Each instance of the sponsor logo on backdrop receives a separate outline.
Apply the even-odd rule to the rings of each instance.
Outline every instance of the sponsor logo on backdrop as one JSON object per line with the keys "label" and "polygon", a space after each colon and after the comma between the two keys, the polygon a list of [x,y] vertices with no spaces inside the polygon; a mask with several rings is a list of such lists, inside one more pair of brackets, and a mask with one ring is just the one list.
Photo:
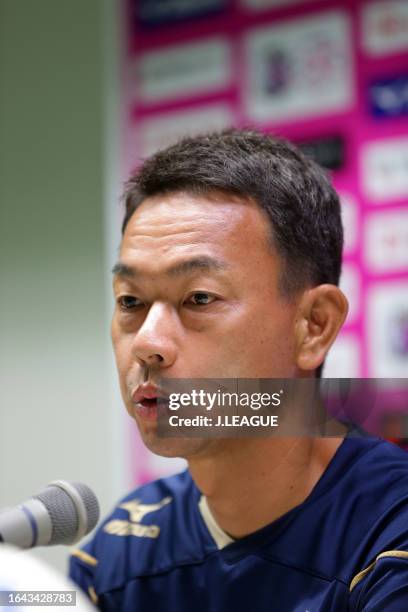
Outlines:
{"label": "sponsor logo on backdrop", "polygon": [[192,3],[191,0],[133,0],[133,12],[137,22],[144,26],[153,26],[182,21],[193,18],[205,17],[222,11],[227,6],[227,0],[194,0]]}
{"label": "sponsor logo on backdrop", "polygon": [[408,75],[404,75],[397,77],[378,80],[371,84],[368,91],[369,95],[369,103],[372,115],[379,118],[388,117],[400,117],[408,115]]}
{"label": "sponsor logo on backdrop", "polygon": [[348,299],[349,305],[349,310],[346,321],[346,324],[352,324],[358,315],[360,306],[360,275],[356,266],[348,263],[342,265],[342,271],[340,283],[340,287]]}
{"label": "sponsor logo on backdrop", "polygon": [[354,198],[350,194],[340,193],[342,219],[344,232],[344,253],[348,254],[356,248],[357,244],[358,221],[357,204]]}
{"label": "sponsor logo on backdrop", "polygon": [[350,21],[348,15],[343,12],[331,12],[326,14],[283,22],[249,32],[246,39],[247,73],[247,82],[245,90],[247,115],[257,120],[280,121],[298,119],[327,112],[349,108],[353,100],[353,68],[351,46]]}
{"label": "sponsor logo on backdrop", "polygon": [[331,348],[325,361],[323,372],[323,378],[356,378],[360,376],[361,369],[360,366],[360,345],[358,339],[355,335],[343,333],[337,339]]}
{"label": "sponsor logo on backdrop", "polygon": [[383,283],[371,287],[368,296],[368,351],[370,371],[370,376],[383,377],[389,376],[406,378],[408,369],[408,285],[406,281],[395,283]]}
{"label": "sponsor logo on backdrop", "polygon": [[377,2],[366,3],[362,11],[362,21],[363,43],[365,49],[369,54],[376,55],[384,55],[408,49],[408,4],[407,0],[384,0]]}
{"label": "sponsor logo on backdrop", "polygon": [[330,170],[338,170],[342,168],[344,164],[344,138],[341,136],[333,136],[331,137],[324,137],[312,140],[303,141],[298,144],[299,148],[307,155],[313,159],[321,166]]}
{"label": "sponsor logo on backdrop", "polygon": [[136,72],[136,77],[134,81],[134,98],[145,103],[158,102],[177,99],[177,98],[227,88],[231,82],[231,50],[227,40],[217,38],[202,42],[163,48],[143,54],[140,59],[136,59],[133,68]]}
{"label": "sponsor logo on backdrop", "polygon": [[390,341],[393,353],[398,355],[408,360],[408,305],[406,304],[396,311],[392,319],[390,329]]}
{"label": "sponsor logo on backdrop", "polygon": [[201,106],[197,109],[191,109],[158,115],[148,119],[140,120],[136,128],[140,134],[140,142],[143,157],[149,156],[160,148],[167,146],[181,137],[198,133],[225,128],[233,125],[233,116],[231,110],[227,105],[218,104],[211,106]]}
{"label": "sponsor logo on backdrop", "polygon": [[408,137],[407,136],[372,142],[363,146],[361,151],[362,177],[363,188],[367,197],[374,202],[384,202],[395,199],[408,197]]}
{"label": "sponsor logo on backdrop", "polygon": [[396,211],[389,211],[378,213],[373,213],[366,217],[365,232],[364,251],[366,264],[372,272],[379,273],[408,270],[408,209],[403,209]]}

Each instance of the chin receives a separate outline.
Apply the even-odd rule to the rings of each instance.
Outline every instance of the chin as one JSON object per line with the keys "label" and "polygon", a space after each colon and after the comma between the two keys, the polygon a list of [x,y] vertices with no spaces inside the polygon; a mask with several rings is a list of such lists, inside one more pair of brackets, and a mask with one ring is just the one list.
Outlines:
{"label": "chin", "polygon": [[151,431],[147,432],[140,432],[145,446],[153,453],[160,456],[170,458],[183,458],[187,460],[192,457],[205,451],[209,445],[210,440],[202,438],[181,438],[159,437],[156,433]]}

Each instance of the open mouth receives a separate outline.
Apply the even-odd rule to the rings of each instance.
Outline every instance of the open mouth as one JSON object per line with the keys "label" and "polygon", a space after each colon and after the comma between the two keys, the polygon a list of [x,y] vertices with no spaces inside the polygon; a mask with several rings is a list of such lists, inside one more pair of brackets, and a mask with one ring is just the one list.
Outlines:
{"label": "open mouth", "polygon": [[138,415],[142,418],[146,420],[153,421],[157,420],[157,398],[143,398],[136,406],[136,410]]}
{"label": "open mouth", "polygon": [[142,406],[148,408],[157,406],[158,402],[158,398],[145,398],[140,402]]}
{"label": "open mouth", "polygon": [[161,412],[165,411],[168,406],[168,399],[165,393],[161,392],[155,384],[149,383],[145,383],[138,386],[132,393],[131,398],[136,410],[136,415],[145,420],[156,421],[158,416],[159,411]]}
{"label": "open mouth", "polygon": [[143,418],[147,420],[157,420],[158,415],[160,411],[164,411],[168,405],[168,401],[166,398],[156,397],[150,398],[144,397],[137,405],[137,414]]}

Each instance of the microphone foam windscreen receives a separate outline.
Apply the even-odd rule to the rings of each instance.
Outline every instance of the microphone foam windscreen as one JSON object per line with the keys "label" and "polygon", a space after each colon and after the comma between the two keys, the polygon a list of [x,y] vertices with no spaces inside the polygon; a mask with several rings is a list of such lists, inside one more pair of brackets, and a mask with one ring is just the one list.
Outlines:
{"label": "microphone foam windscreen", "polygon": [[87,534],[96,526],[99,518],[99,504],[97,499],[95,495],[91,489],[86,485],[82,483],[74,482],[72,484],[76,489],[81,497],[86,509],[87,519]]}
{"label": "microphone foam windscreen", "polygon": [[[74,502],[68,493],[61,488],[55,485],[50,485],[35,496],[46,508],[51,518],[52,528],[52,535],[49,544],[72,544],[77,538],[79,523],[78,513]],[[70,485],[75,488],[81,499],[86,511],[86,533],[88,533],[96,526],[99,516],[99,505],[96,497],[91,489],[83,483],[71,482]]]}
{"label": "microphone foam windscreen", "polygon": [[50,544],[69,544],[74,540],[78,529],[78,516],[73,502],[69,495],[63,490],[56,486],[49,486],[34,497],[42,502],[46,508],[51,518],[52,530],[52,534]]}

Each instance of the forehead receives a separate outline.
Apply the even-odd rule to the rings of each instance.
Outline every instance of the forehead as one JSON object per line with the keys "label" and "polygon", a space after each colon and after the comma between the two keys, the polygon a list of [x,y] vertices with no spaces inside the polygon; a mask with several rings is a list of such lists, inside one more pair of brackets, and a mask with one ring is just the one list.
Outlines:
{"label": "forehead", "polygon": [[217,256],[226,263],[239,265],[244,262],[254,265],[259,265],[265,257],[271,258],[272,254],[269,225],[265,215],[254,202],[223,194],[216,197],[200,196],[181,193],[151,197],[144,200],[130,218],[124,234],[120,250],[120,259],[127,264],[148,265],[150,273],[159,272],[164,263],[168,266],[185,256],[210,255]]}

